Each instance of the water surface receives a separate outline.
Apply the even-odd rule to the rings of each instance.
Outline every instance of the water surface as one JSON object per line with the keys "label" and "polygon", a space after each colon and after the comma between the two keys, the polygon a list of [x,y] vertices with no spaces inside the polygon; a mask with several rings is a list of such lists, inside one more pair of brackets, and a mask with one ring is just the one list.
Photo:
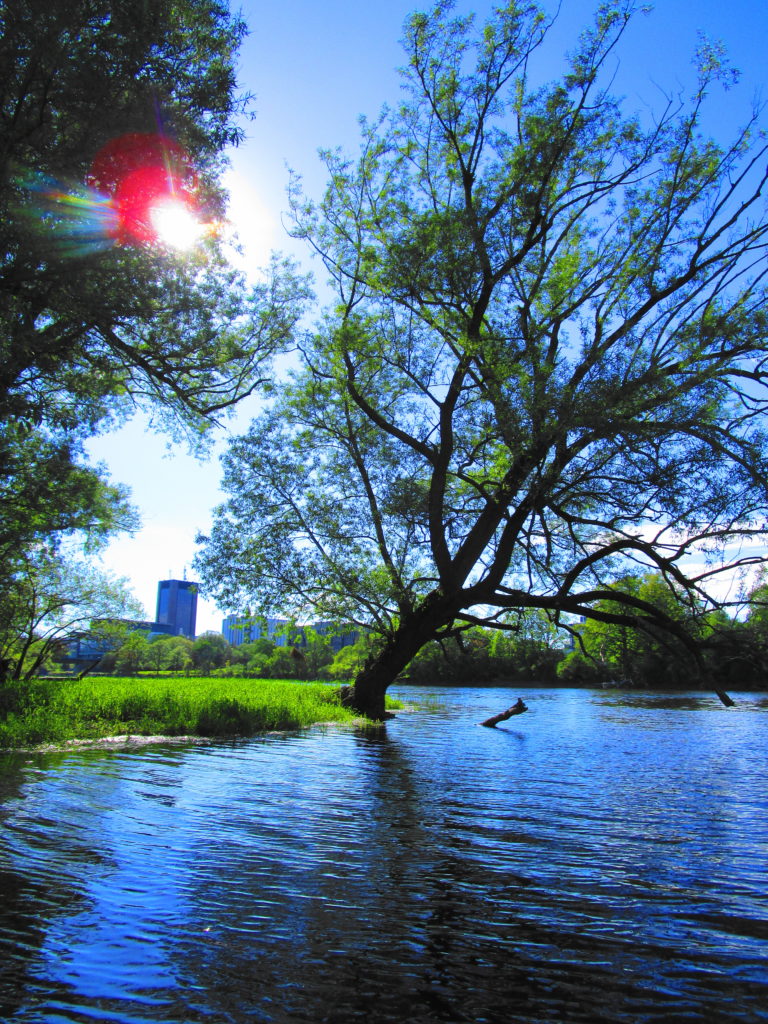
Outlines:
{"label": "water surface", "polygon": [[[14,755],[0,762],[0,1019],[9,1022],[206,1022],[526,1022],[768,1022],[768,755],[768,697],[742,694],[732,710],[707,695],[647,695],[588,690],[402,689],[398,695],[421,704],[372,735],[339,728],[200,747],[161,746],[136,750]],[[476,723],[510,705],[520,694],[532,710],[490,731]]]}

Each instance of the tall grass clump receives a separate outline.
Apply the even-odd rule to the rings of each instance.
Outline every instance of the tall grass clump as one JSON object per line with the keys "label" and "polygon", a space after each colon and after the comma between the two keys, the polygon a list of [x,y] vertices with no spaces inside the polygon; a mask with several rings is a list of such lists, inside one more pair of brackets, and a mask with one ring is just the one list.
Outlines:
{"label": "tall grass clump", "polygon": [[285,680],[265,680],[222,678],[139,678],[87,677],[83,680],[39,679],[19,687],[0,690],[0,749],[60,743],[75,739],[93,739],[116,735],[206,736],[211,737],[248,736],[267,731],[304,728],[319,722],[352,723],[356,715],[340,705],[336,687],[325,683],[307,683]]}

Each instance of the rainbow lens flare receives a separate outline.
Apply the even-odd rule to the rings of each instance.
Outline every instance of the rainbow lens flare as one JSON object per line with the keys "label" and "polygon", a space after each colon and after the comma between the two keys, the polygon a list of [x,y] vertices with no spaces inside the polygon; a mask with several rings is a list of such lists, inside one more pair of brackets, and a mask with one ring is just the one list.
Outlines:
{"label": "rainbow lens flare", "polygon": [[26,225],[31,239],[62,256],[78,256],[109,248],[114,244],[119,232],[119,218],[116,209],[108,198],[87,187],[79,186],[68,187],[42,175],[25,174],[16,176],[15,182],[24,199],[14,204],[13,212],[19,223]]}

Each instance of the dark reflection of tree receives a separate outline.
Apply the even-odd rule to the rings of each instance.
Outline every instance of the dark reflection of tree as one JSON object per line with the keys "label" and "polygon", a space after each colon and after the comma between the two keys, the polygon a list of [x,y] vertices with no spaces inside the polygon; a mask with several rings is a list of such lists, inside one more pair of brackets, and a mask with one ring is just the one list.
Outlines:
{"label": "dark reflection of tree", "polygon": [[[530,966],[518,953],[516,939],[524,938],[517,912],[519,893],[526,887],[526,878],[491,863],[481,854],[476,827],[487,809],[469,804],[462,778],[468,767],[455,749],[447,756],[434,758],[417,773],[410,767],[407,750],[392,741],[381,761],[379,800],[385,806],[411,781],[407,804],[420,832],[412,850],[415,856],[403,855],[398,821],[384,817],[377,834],[382,849],[393,863],[401,862],[410,899],[411,941],[420,945],[417,993],[426,1020],[478,1020],[499,1021],[538,1019],[535,1007],[535,985]],[[411,977],[403,978],[403,997],[407,998]],[[488,818],[495,810],[488,807]]]}
{"label": "dark reflection of tree", "polygon": [[17,873],[0,868],[0,1019],[7,1020],[14,1014],[21,1004],[26,985],[30,952],[39,948],[44,936],[44,931],[35,915],[36,903],[39,907],[42,902],[40,893],[35,893]]}
{"label": "dark reflection of tree", "polygon": [[[230,821],[235,843],[223,836],[198,892],[201,916],[212,914],[208,941],[188,943],[181,966],[182,975],[202,993],[195,1005],[232,1020],[351,1021],[504,1021],[525,1019],[531,988],[528,967],[521,962],[505,931],[514,923],[514,901],[506,892],[503,914],[496,903],[501,888],[480,858],[471,855],[472,839],[446,827],[452,810],[428,773],[421,775],[400,743],[383,733],[333,739],[334,751],[342,741],[350,744],[346,771],[339,777],[337,764],[328,764],[325,800],[297,790],[281,821],[276,817],[265,826],[263,807],[250,827],[243,819]],[[326,767],[314,763],[313,769],[323,779]],[[272,777],[273,789],[287,783]]]}
{"label": "dark reflection of tree", "polygon": [[19,798],[24,779],[22,757],[5,755],[0,761],[0,861],[0,1018],[6,1020],[19,1008],[24,991],[30,950],[36,950],[41,945],[44,932],[38,919],[37,908],[41,904],[40,893],[35,894],[19,873],[10,869],[5,841],[7,837],[6,824],[9,814],[9,804]]}

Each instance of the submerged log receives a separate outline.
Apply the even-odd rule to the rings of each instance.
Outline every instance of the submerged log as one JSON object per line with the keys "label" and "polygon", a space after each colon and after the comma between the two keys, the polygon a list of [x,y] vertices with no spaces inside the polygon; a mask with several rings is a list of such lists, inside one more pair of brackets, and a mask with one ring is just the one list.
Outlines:
{"label": "submerged log", "polygon": [[482,722],[481,725],[487,727],[495,727],[497,723],[508,719],[513,716],[518,715],[528,710],[528,707],[524,703],[520,697],[517,702],[511,707],[505,711]]}

